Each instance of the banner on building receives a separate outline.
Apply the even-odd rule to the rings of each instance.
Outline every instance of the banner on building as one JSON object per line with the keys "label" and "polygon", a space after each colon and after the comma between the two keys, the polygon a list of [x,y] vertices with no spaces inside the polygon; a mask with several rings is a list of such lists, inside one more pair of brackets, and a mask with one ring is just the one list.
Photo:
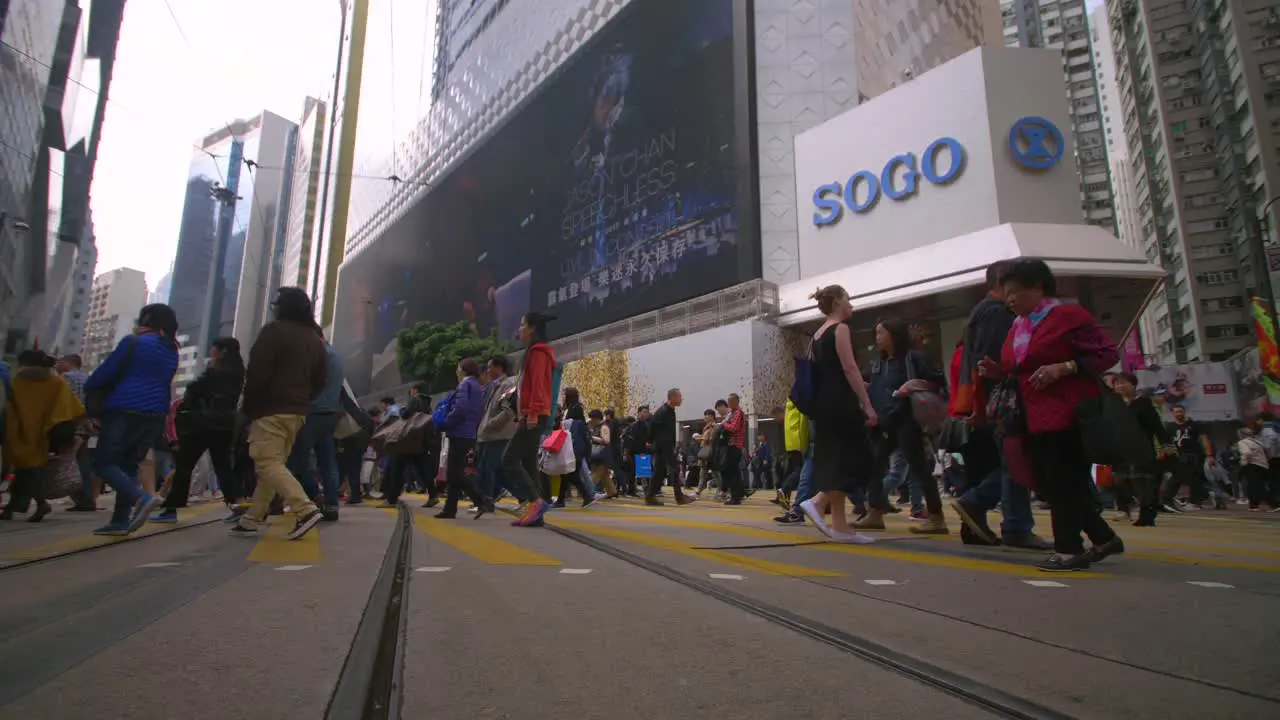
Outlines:
{"label": "banner on building", "polygon": [[1184,407],[1191,418],[1200,421],[1234,421],[1240,419],[1240,412],[1231,371],[1225,363],[1196,363],[1138,370],[1135,374],[1138,379],[1139,390],[1150,397],[1166,421],[1172,421],[1172,412],[1175,407]]}
{"label": "banner on building", "polygon": [[1268,406],[1264,409],[1270,410],[1280,403],[1280,352],[1277,348],[1276,329],[1272,319],[1271,308],[1267,300],[1256,295],[1251,297],[1251,306],[1258,352],[1258,362],[1261,382],[1265,388]]}
{"label": "banner on building", "polygon": [[1121,364],[1124,370],[1131,373],[1146,367],[1145,358],[1138,329],[1135,327],[1127,336],[1122,347]]}

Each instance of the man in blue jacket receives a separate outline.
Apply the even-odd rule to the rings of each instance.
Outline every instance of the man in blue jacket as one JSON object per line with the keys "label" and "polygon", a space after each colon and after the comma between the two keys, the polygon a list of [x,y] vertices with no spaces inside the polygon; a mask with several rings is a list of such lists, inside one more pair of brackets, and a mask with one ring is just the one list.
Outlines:
{"label": "man in blue jacket", "polygon": [[[342,398],[345,377],[341,358],[331,345],[324,340],[323,331],[317,328],[316,332],[324,343],[327,372],[324,389],[313,401],[303,426],[294,442],[287,464],[290,472],[294,474],[312,500],[323,493],[323,520],[331,522],[338,520],[340,484],[335,436],[337,425],[343,409]],[[317,488],[316,476],[317,465],[323,485]]]}

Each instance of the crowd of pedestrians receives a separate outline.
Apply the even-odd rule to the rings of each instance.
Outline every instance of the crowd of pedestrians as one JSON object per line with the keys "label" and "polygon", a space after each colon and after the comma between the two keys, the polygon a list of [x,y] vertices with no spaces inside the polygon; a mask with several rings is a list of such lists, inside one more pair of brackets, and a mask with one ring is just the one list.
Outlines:
{"label": "crowd of pedestrians", "polygon": [[[1167,425],[1132,375],[1110,371],[1117,361],[1116,346],[1085,307],[1059,298],[1056,277],[1040,259],[998,262],[987,270],[986,296],[973,308],[946,375],[930,363],[912,326],[890,317],[877,321],[871,362],[861,365],[854,347],[850,295],[838,285],[821,288],[812,296],[825,319],[813,334],[804,374],[785,407],[772,410],[784,441],[776,453],[763,431],[748,445],[749,422],[736,393],[714,404],[681,443],[683,392],[672,387],[655,409],[643,404],[629,417],[609,408],[587,408],[573,386],[552,398],[556,356],[547,339],[551,316],[535,311],[522,318],[519,368],[506,356],[458,359],[455,387],[433,405],[428,384],[414,384],[404,405],[387,396],[376,408],[361,409],[345,381],[341,360],[314,321],[311,299],[299,288],[281,288],[246,360],[233,337],[213,341],[203,373],[174,398],[178,320],[168,305],[143,307],[133,332],[89,375],[74,355],[56,360],[36,349],[23,352],[14,371],[2,365],[4,462],[13,477],[0,518],[41,522],[51,511],[50,499],[70,497],[70,511],[95,512],[100,492],[113,494],[111,515],[97,535],[129,535],[148,522],[176,523],[191,499],[193,476],[203,462],[228,509],[232,535],[255,538],[271,514],[293,513],[292,540],[379,492],[384,506],[396,506],[407,491],[420,490],[438,520],[456,520],[464,495],[476,519],[492,513],[507,494],[519,502],[512,525],[541,526],[547,512],[579,496],[583,507],[624,495],[658,506],[667,487],[678,506],[693,503],[711,488],[724,505],[738,505],[757,489],[773,488],[781,525],[811,523],[828,539],[839,543],[870,544],[890,513],[911,512],[913,534],[948,535],[943,495],[950,495],[963,543],[1048,551],[1040,569],[1055,572],[1082,570],[1126,549],[1101,512],[1109,504],[1139,527],[1154,525],[1159,514],[1186,512],[1208,498],[1223,509],[1229,492],[1256,510],[1280,508],[1280,427],[1265,413],[1219,459],[1199,426],[1179,407]],[[1034,503],[1050,510],[1052,541],[1035,534]],[[1127,438],[1133,447],[1116,451],[1098,446],[1101,433]],[[1128,410],[1099,416],[1087,409],[1117,397]],[[140,464],[150,454],[163,484],[140,478]],[[1002,511],[998,532],[987,519],[997,506]]]}

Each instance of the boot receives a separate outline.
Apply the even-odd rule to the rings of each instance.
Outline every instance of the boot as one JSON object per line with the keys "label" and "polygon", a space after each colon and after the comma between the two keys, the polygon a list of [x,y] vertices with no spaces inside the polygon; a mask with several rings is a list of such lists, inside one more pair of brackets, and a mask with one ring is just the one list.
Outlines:
{"label": "boot", "polygon": [[852,524],[855,530],[861,531],[874,530],[885,530],[884,514],[881,510],[875,509],[870,509],[863,517]]}
{"label": "boot", "polygon": [[1157,507],[1148,505],[1141,508],[1137,519],[1132,525],[1140,527],[1147,526],[1155,526],[1156,522],[1156,517],[1158,513]]}
{"label": "boot", "polygon": [[914,534],[943,535],[950,534],[944,516],[940,513],[932,513],[923,521],[910,527],[910,531]]}

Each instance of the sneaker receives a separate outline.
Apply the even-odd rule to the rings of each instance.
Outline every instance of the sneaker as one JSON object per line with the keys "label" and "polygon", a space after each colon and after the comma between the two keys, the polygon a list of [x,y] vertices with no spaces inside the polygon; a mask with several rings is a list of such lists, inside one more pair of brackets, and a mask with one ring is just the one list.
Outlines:
{"label": "sneaker", "polygon": [[940,513],[936,514],[927,516],[925,520],[919,524],[910,527],[909,529],[913,534],[930,535],[943,535],[950,534],[944,516]]}
{"label": "sneaker", "polygon": [[[968,535],[978,540],[978,544],[993,546],[999,544],[995,535],[987,522],[986,513],[962,500],[958,500],[951,503],[952,507],[960,517],[962,521],[962,528],[968,530]],[[962,542],[965,538],[965,534],[962,534]]]}
{"label": "sneaker", "polygon": [[831,529],[826,523],[823,514],[819,512],[814,499],[811,498],[800,504],[801,511],[816,525],[818,530],[823,534],[829,536],[831,535]]}
{"label": "sneaker", "polygon": [[240,519],[231,527],[230,534],[235,537],[250,538],[257,538],[259,535],[259,530],[256,525],[250,524],[246,519]]}
{"label": "sneaker", "polygon": [[773,521],[780,524],[803,524],[805,521],[805,517],[798,510],[794,509],[780,516],[773,518]]}
{"label": "sneaker", "polygon": [[873,537],[856,532],[848,533],[843,533],[832,530],[830,537],[833,542],[844,544],[850,544],[865,545],[872,544],[876,541]]}
{"label": "sneaker", "polygon": [[128,523],[110,523],[94,530],[92,534],[100,536],[126,536],[130,534]]}
{"label": "sneaker", "polygon": [[229,514],[223,518],[223,522],[229,524],[234,524],[238,522],[241,517],[245,514],[247,507],[243,507],[238,505],[229,506]]}
{"label": "sneaker", "polygon": [[162,509],[161,511],[155,514],[150,518],[150,522],[165,524],[176,524],[178,521],[178,517],[176,509]]}
{"label": "sneaker", "polygon": [[1175,514],[1179,514],[1185,512],[1178,504],[1174,503],[1166,503],[1161,506],[1165,512]]}
{"label": "sneaker", "polygon": [[303,537],[315,527],[323,518],[323,512],[318,509],[314,509],[297,517],[294,528],[286,535],[288,540],[297,540]]}
{"label": "sneaker", "polygon": [[155,509],[163,501],[161,497],[153,494],[144,496],[135,507],[128,525],[130,533],[135,532],[147,523]]}

